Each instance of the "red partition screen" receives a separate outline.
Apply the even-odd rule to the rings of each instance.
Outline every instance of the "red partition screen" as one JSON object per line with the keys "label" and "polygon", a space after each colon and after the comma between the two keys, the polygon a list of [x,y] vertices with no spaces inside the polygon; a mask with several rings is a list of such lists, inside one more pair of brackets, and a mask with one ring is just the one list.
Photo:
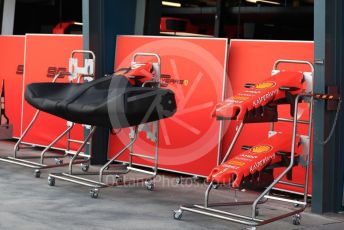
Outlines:
{"label": "red partition screen", "polygon": [[[177,103],[177,112],[173,117],[160,121],[159,168],[174,171],[197,175],[207,176],[217,162],[220,124],[210,116],[216,103],[222,99],[227,55],[227,39],[192,38],[170,37],[118,36],[117,42],[115,68],[130,66],[131,57],[134,53],[141,52],[158,53],[162,61],[161,70],[162,74],[169,74],[173,79],[187,80],[188,84],[171,84],[167,87],[175,92]],[[109,157],[113,156],[128,140],[128,129],[123,129],[116,135],[111,136],[110,140]],[[145,135],[141,134],[134,149],[135,152],[146,154],[154,154],[153,144],[145,139]],[[151,165],[150,160],[135,159],[136,164]],[[129,156],[125,155],[119,159],[126,162]]]}
{"label": "red partition screen", "polygon": [[[49,35],[27,34],[26,39],[24,78],[24,86],[30,83],[37,82],[51,82],[57,71],[62,70],[68,70],[68,64],[70,55],[73,50],[78,50],[82,49],[82,36],[76,35]],[[43,146],[47,145],[66,129],[66,121],[55,116],[42,112],[24,140],[25,142]],[[24,130],[32,119],[36,110],[24,100],[23,109],[22,131]],[[83,128],[78,124],[72,131],[73,139],[83,139]],[[66,140],[63,139],[54,146],[57,148],[66,148]],[[69,79],[66,77],[62,79],[59,79],[58,82],[65,82]],[[71,144],[72,149],[74,149],[78,146]]]}
{"label": "red partition screen", "polygon": [[13,126],[13,136],[18,138],[21,134],[21,119],[22,97],[23,72],[24,56],[24,52],[25,36],[0,36],[0,48],[1,52],[0,59],[0,83],[3,79],[5,82],[5,110],[10,122]]}

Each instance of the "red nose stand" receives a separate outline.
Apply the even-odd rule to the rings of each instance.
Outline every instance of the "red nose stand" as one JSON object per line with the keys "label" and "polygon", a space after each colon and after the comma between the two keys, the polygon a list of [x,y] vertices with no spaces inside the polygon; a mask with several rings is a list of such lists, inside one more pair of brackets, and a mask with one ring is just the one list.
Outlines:
{"label": "red nose stand", "polygon": [[[240,93],[227,99],[216,106],[212,115],[219,120],[235,120],[241,122],[221,164],[215,167],[207,178],[209,185],[205,193],[204,204],[182,205],[179,210],[174,210],[174,219],[181,219],[183,211],[188,211],[246,225],[254,229],[258,226],[273,222],[293,215],[293,224],[298,225],[301,219],[300,213],[304,211],[307,205],[308,180],[310,159],[310,142],[312,126],[313,100],[318,98],[313,94],[313,65],[307,61],[279,60],[275,62],[271,76],[262,82],[254,84],[250,83],[245,85],[247,89]],[[244,188],[249,189],[253,187],[263,188],[264,190],[255,200],[226,203],[208,203],[211,189],[225,184],[232,189]],[[231,158],[228,158],[245,124],[250,123],[260,123],[262,122],[271,123],[269,132],[266,139],[253,146],[243,146],[243,152]],[[270,199],[293,204],[298,207],[283,214],[265,219],[258,218],[258,205]],[[270,191],[277,185],[282,183],[304,189],[303,201],[270,195]],[[298,184],[282,180],[282,178],[292,179],[292,168],[300,163],[306,168],[304,184]],[[307,64],[311,69],[312,73],[304,73],[296,71],[286,71],[276,69],[280,63]],[[217,209],[215,207],[234,206],[251,204],[251,215],[244,215]],[[299,120],[298,115],[298,106],[300,102],[307,103],[309,110],[309,120]],[[289,104],[292,118],[279,118],[277,107],[282,104]],[[291,132],[285,133],[274,129],[274,122],[288,122],[293,124]],[[297,133],[297,127],[299,123],[308,125],[307,135],[301,135]],[[274,168],[283,168],[282,172],[274,179],[273,172]]]}
{"label": "red nose stand", "polygon": [[[208,182],[212,182],[218,184],[231,184],[231,187],[235,188],[239,188],[242,183],[244,178],[255,175],[257,172],[261,172],[263,170],[269,165],[273,165],[279,163],[281,163],[285,160],[289,160],[292,140],[292,135],[289,133],[277,133],[272,136],[266,139],[259,144],[254,146],[229,160],[214,168],[210,174],[207,179]],[[296,143],[300,143],[300,139],[301,138],[297,137]],[[298,155],[295,148],[295,157],[299,156]]]}

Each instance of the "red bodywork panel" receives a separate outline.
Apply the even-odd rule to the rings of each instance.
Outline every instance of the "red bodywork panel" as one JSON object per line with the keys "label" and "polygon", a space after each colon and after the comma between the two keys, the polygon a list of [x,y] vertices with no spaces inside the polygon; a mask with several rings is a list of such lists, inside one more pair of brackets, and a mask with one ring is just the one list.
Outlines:
{"label": "red bodywork panel", "polygon": [[286,97],[286,90],[281,90],[280,87],[288,87],[294,90],[289,93],[296,94],[301,92],[303,81],[303,73],[299,72],[291,71],[280,71],[264,81],[258,84],[252,86],[246,90],[234,96],[230,97],[224,101],[217,104],[213,116],[215,116],[219,119],[228,119],[243,120],[247,112],[253,109],[258,108],[276,100],[282,99]]}
{"label": "red bodywork panel", "polygon": [[[233,188],[239,187],[241,183],[243,178],[263,170],[267,166],[271,164],[277,163],[282,161],[282,156],[275,153],[282,152],[291,152],[292,135],[288,133],[277,133],[271,137],[266,139],[259,144],[254,146],[231,159],[218,166],[214,168],[210,174],[207,179],[208,182],[214,182],[220,184],[226,184],[230,183]],[[296,137],[296,143],[299,143],[299,137]],[[297,156],[296,152],[294,156]]]}
{"label": "red bodywork panel", "polygon": [[147,81],[152,81],[153,79],[152,67],[152,63],[145,63],[145,64],[134,69],[132,69],[125,74],[123,75],[125,76],[129,78],[129,79],[132,78],[134,79],[135,78],[139,80],[143,83]]}
{"label": "red bodywork panel", "polygon": [[147,81],[152,81],[154,77],[153,64],[149,62],[148,63],[144,63],[144,64],[136,68],[126,68],[120,69],[114,73],[116,74],[114,75],[122,75],[126,77],[132,85],[136,85],[137,83],[142,84]]}
{"label": "red bodywork panel", "polygon": [[68,22],[61,22],[56,25],[53,29],[52,33],[55,34],[65,34],[68,27],[75,25],[80,27],[80,31],[82,27],[82,23],[79,23],[74,21],[70,21]]}

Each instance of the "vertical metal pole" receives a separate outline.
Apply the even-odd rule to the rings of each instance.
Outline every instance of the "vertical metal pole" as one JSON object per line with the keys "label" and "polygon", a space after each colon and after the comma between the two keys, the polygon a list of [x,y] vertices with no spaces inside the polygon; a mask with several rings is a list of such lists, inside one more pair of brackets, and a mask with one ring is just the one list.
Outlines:
{"label": "vertical metal pole", "polygon": [[224,35],[224,20],[225,12],[224,14],[225,8],[225,0],[217,0],[216,3],[216,10],[215,19],[214,32],[214,36],[217,37],[223,37]]}
{"label": "vertical metal pole", "polygon": [[15,10],[16,0],[4,0],[3,8],[2,21],[1,34],[4,35],[13,35],[14,22]]}
{"label": "vertical metal pole", "polygon": [[[317,84],[314,84],[314,90],[320,93],[324,92],[325,82],[325,67],[324,63],[325,55],[326,13],[326,2],[322,0],[316,0],[314,3],[314,42],[315,72],[315,76]],[[313,170],[312,174],[313,180],[312,187],[312,211],[316,213],[322,213],[324,209],[324,201],[325,187],[324,183],[325,181],[323,160],[324,162],[324,152],[323,146],[318,144],[317,141],[314,141],[313,146]],[[323,102],[319,101],[314,107],[314,123],[315,121],[314,130],[315,134],[314,140],[318,139],[322,140],[325,139],[323,125],[324,127],[324,114],[325,108]]]}
{"label": "vertical metal pole", "polygon": [[132,143],[129,147],[129,167],[132,167],[132,163],[133,155],[132,157],[133,149],[134,142],[132,141],[137,138],[138,134],[138,128],[137,126],[133,128],[134,132],[134,136],[130,138],[130,142],[133,142],[133,145]]}
{"label": "vertical metal pole", "polygon": [[[342,155],[343,147],[343,139],[342,130],[337,129],[333,137],[325,146],[319,143],[326,138],[331,127],[335,113],[332,111],[326,111],[325,102],[317,100],[314,104],[314,130],[313,153],[313,171],[312,176],[313,180],[312,187],[312,211],[316,213],[333,212],[340,211],[342,208],[341,200],[342,200],[343,174],[343,166],[344,164]],[[315,92],[322,93],[326,93],[326,86],[331,85],[337,85],[343,87],[342,75],[344,75],[343,68],[343,22],[343,0],[337,0],[328,1],[322,0],[315,0],[314,4],[314,40],[315,48],[314,52],[315,76]],[[340,119],[339,126],[343,123]]]}
{"label": "vertical metal pole", "polygon": [[3,6],[4,0],[0,0],[0,32],[2,28],[2,24],[3,12]]}
{"label": "vertical metal pole", "polygon": [[135,34],[138,35],[143,35],[144,33],[145,16],[146,12],[146,0],[141,0],[137,2],[136,12],[135,27]]}
{"label": "vertical metal pole", "polygon": [[274,127],[274,122],[270,122],[270,131],[274,131],[275,130]]}
{"label": "vertical metal pole", "polygon": [[[304,200],[305,204],[307,202],[309,182],[309,171],[311,162],[310,157],[311,159],[311,153],[310,149],[311,149],[312,138],[312,134],[313,128],[312,130],[313,124],[313,105],[314,101],[313,97],[310,98],[309,107],[309,117],[308,132],[307,134],[309,138],[309,147],[307,155],[306,166],[305,181],[304,196]],[[314,78],[314,74],[313,72],[313,76]]]}
{"label": "vertical metal pole", "polygon": [[158,168],[158,164],[159,148],[159,129],[160,129],[159,125],[159,121],[156,121],[157,130],[156,137],[155,143],[156,141],[155,147],[155,151],[154,166],[154,170],[155,174],[157,174]]}
{"label": "vertical metal pole", "polygon": [[[337,1],[337,5],[336,7],[337,11],[336,15],[337,17],[337,21],[336,25],[337,25],[336,32],[337,36],[336,39],[336,63],[335,67],[337,70],[337,74],[338,78],[337,80],[340,91],[341,98],[344,99],[344,83],[343,79],[344,73],[344,68],[342,63],[344,63],[344,30],[343,26],[344,22],[344,1]],[[338,203],[337,211],[344,211],[344,157],[342,153],[344,152],[344,119],[343,112],[339,114],[338,130],[337,139],[336,151],[338,154],[338,158],[337,162],[339,163],[338,169],[337,167],[338,178],[337,182],[339,182],[337,187],[338,199],[339,201],[341,198],[341,204]],[[343,111],[342,107],[340,111]]]}
{"label": "vertical metal pole", "polygon": [[[129,35],[135,33],[135,21],[137,0],[128,0],[124,1],[120,0],[83,0],[83,24],[85,29],[83,30],[84,40],[84,47],[94,52],[97,58],[97,64],[95,72],[96,78],[100,78],[109,73],[112,73],[114,70],[116,42],[116,35],[121,34],[125,34]],[[107,162],[107,157],[109,133],[109,128],[98,127],[92,139],[92,153],[91,164],[103,164]]]}
{"label": "vertical metal pole", "polygon": [[[145,5],[144,13],[145,11],[143,27],[144,25],[144,34],[147,35],[160,35],[160,26],[161,14],[162,6],[161,1],[153,0],[145,0],[146,4]],[[139,8],[142,0],[138,0],[137,3],[137,11],[141,10]],[[140,17],[139,11],[136,16],[136,17]]]}

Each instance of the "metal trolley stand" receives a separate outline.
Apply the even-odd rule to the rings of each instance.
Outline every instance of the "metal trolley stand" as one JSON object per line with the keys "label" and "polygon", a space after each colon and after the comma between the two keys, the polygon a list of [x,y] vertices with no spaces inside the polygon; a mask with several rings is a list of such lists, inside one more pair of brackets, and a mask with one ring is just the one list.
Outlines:
{"label": "metal trolley stand", "polygon": [[[185,205],[181,205],[179,209],[174,211],[173,215],[174,219],[180,220],[182,217],[183,211],[187,211],[217,218],[249,226],[252,229],[256,229],[257,226],[263,225],[285,218],[289,216],[293,216],[292,220],[293,224],[297,225],[300,224],[301,217],[300,213],[304,211],[307,205],[307,196],[309,175],[310,155],[310,142],[312,131],[312,123],[313,103],[315,96],[313,93],[313,83],[314,69],[312,64],[306,61],[288,60],[279,60],[274,63],[273,71],[278,71],[277,67],[281,63],[306,64],[311,68],[312,73],[304,72],[304,79],[307,84],[307,89],[305,89],[304,93],[298,94],[295,99],[294,113],[293,119],[285,118],[278,118],[278,122],[292,122],[293,126],[292,131],[292,143],[290,153],[290,160],[289,164],[273,182],[253,201],[247,201],[227,203],[209,203],[210,192],[216,185],[211,182],[207,188],[205,194],[204,204]],[[298,124],[304,124],[308,125],[308,129],[307,136],[301,136],[301,140],[303,147],[303,156],[305,159],[305,166],[306,170],[304,184],[299,184],[282,181],[282,178],[290,172],[295,164],[295,147],[297,146],[296,139]],[[297,208],[294,210],[284,214],[266,219],[262,219],[258,218],[258,205],[268,201],[269,199],[292,204]],[[304,189],[302,201],[270,195],[271,190],[274,189],[277,184],[284,184],[297,187]],[[250,215],[242,215],[217,209],[215,207],[236,206],[240,205],[251,205],[251,211]],[[309,104],[309,120],[302,120],[298,119],[298,105],[301,101]],[[242,130],[244,123],[241,123],[227,152],[222,162],[223,163],[227,160]],[[274,123],[271,123],[271,128],[270,132],[275,132],[274,127]]]}
{"label": "metal trolley stand", "polygon": [[[104,165],[98,172],[78,173],[73,172],[73,165],[76,161],[86,143],[90,141],[95,131],[95,127],[92,127],[84,142],[77,151],[69,163],[69,168],[68,172],[60,173],[51,173],[48,178],[48,182],[50,186],[55,186],[55,179],[59,179],[88,187],[90,187],[90,194],[92,198],[97,198],[99,195],[99,189],[114,186],[128,185],[142,182],[148,190],[154,190],[154,184],[153,179],[157,176],[158,164],[159,126],[159,121],[155,121],[149,123],[138,125],[140,126],[131,127],[129,136],[130,140],[128,144]],[[137,53],[132,57],[131,68],[136,68],[144,64],[136,61],[138,57],[152,57],[156,60],[153,64],[154,72],[154,77],[152,81],[147,81],[141,86],[144,87],[148,84],[152,85],[152,87],[160,87],[160,77],[161,75],[160,70],[161,60],[159,55],[151,53]],[[133,146],[138,138],[138,134],[141,130],[147,133],[147,138],[155,144],[155,151],[154,155],[146,155],[133,152]],[[137,168],[133,166],[133,157],[149,159],[154,161],[154,165],[151,170]],[[113,170],[109,170],[111,164],[119,158],[126,150],[129,150],[129,161],[127,166],[123,170],[123,165],[119,165],[119,169]],[[125,180],[121,176],[130,172],[136,172],[150,175],[148,177]],[[106,175],[114,175],[112,182],[106,182],[103,177]],[[88,179],[80,176],[89,176],[92,175],[98,175],[98,180]],[[92,154],[92,150],[90,154]]]}
{"label": "metal trolley stand", "polygon": [[[25,156],[18,157],[18,152],[22,147],[24,143],[23,140],[29,132],[32,127],[36,121],[41,111],[37,109],[33,118],[17,142],[14,147],[14,152],[12,157],[6,157],[0,158],[0,161],[18,165],[34,169],[34,176],[39,178],[41,173],[40,169],[47,169],[49,168],[62,167],[70,164],[68,163],[63,163],[63,159],[71,156],[75,156],[76,152],[70,149],[70,144],[75,143],[82,144],[84,141],[72,139],[70,133],[75,123],[67,121],[67,129],[64,131],[43,150],[39,156]],[[84,81],[91,81],[94,79],[95,59],[95,54],[91,51],[77,50],[71,51],[71,56],[69,60],[69,72],[60,72],[55,75],[52,82],[55,83],[58,79],[63,77],[68,76],[70,82],[75,81],[79,83],[83,80]],[[64,137],[65,135],[67,138],[65,154],[63,155],[47,155],[48,151],[60,140]],[[84,153],[79,153],[78,155],[83,158],[78,158],[78,160],[73,162],[73,164],[86,163],[90,160],[90,156]],[[80,55],[89,55],[89,58],[83,58],[83,66],[78,66],[78,58],[75,56]],[[55,164],[45,164],[45,160],[48,158],[55,158]],[[88,166],[88,164],[84,164],[81,169],[85,170]],[[40,162],[31,161],[35,159],[40,159]],[[87,130],[91,127],[86,125],[84,126]]]}

